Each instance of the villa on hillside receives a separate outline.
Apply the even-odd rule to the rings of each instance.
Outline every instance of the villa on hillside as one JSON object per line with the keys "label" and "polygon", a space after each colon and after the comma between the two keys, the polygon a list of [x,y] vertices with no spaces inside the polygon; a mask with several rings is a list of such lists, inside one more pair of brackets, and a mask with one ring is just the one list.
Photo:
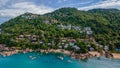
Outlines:
{"label": "villa on hillside", "polygon": [[72,47],[76,50],[80,50],[80,47],[79,47],[76,45]]}
{"label": "villa on hillside", "polygon": [[44,44],[44,43],[41,39],[39,42],[40,44]]}
{"label": "villa on hillside", "polygon": [[70,25],[65,25],[67,26],[60,24],[62,25],[58,25],[58,27],[62,29],[66,29],[71,30],[72,26]]}
{"label": "villa on hillside", "polygon": [[69,42],[70,42],[70,46],[74,46],[76,42],[76,40],[74,39],[70,39]]}
{"label": "villa on hillside", "polygon": [[31,39],[31,35],[27,34],[29,35],[24,35],[24,39],[25,38],[30,40]]}
{"label": "villa on hillside", "polygon": [[80,34],[84,32],[86,32],[86,33],[91,39],[93,32],[91,28],[92,27],[84,27],[83,29],[79,26],[66,25],[61,25],[63,24],[59,25],[58,24],[58,28],[72,30],[70,29],[75,30],[76,30],[80,32]]}
{"label": "villa on hillside", "polygon": [[19,35],[18,39],[19,38],[24,38],[24,35]]}
{"label": "villa on hillside", "polygon": [[58,21],[54,19],[52,19],[51,22],[54,23],[58,23]]}
{"label": "villa on hillside", "polygon": [[87,35],[90,37],[92,37],[93,32],[91,28],[92,27],[84,27],[84,31],[86,31]]}
{"label": "villa on hillside", "polygon": [[109,50],[109,46],[105,45],[107,46],[104,46],[104,50],[107,51]]}
{"label": "villa on hillside", "polygon": [[29,19],[29,16],[23,15],[25,16],[21,16],[22,18]]}
{"label": "villa on hillside", "polygon": [[45,24],[49,24],[51,22],[49,20],[45,20],[44,22]]}
{"label": "villa on hillside", "polygon": [[75,30],[80,30],[78,31],[82,30],[81,27],[77,26],[73,26],[71,27]]}
{"label": "villa on hillside", "polygon": [[34,14],[27,12],[28,13],[24,13],[26,14],[21,16],[21,17],[27,19],[34,19],[38,18],[38,16]]}
{"label": "villa on hillside", "polygon": [[18,41],[25,39],[30,42],[34,44],[34,43],[38,43],[38,36],[36,35],[20,35],[16,38],[16,42],[20,42]]}
{"label": "villa on hillside", "polygon": [[83,29],[79,26],[66,25],[64,25],[61,24],[57,26],[62,29],[66,29],[71,30],[71,29],[80,31],[81,30]]}
{"label": "villa on hillside", "polygon": [[4,44],[0,44],[0,50],[5,50],[6,45]]}
{"label": "villa on hillside", "polygon": [[65,49],[69,47],[69,44],[65,44],[64,49],[65,47]]}
{"label": "villa on hillside", "polygon": [[62,49],[60,48],[68,49],[66,48],[71,47],[75,46],[76,40],[75,39],[63,38],[62,38],[59,44],[59,48]]}
{"label": "villa on hillside", "polygon": [[84,27],[84,30],[87,31],[91,31],[91,27]]}

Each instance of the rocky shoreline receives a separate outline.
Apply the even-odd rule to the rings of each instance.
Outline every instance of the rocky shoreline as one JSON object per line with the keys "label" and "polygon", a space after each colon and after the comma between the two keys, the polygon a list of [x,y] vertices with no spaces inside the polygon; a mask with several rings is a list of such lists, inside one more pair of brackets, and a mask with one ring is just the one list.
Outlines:
{"label": "rocky shoreline", "polygon": [[110,58],[120,59],[120,54],[107,52],[100,52],[102,53],[95,51],[89,51],[88,53],[84,54],[77,54],[73,52],[67,50],[61,49],[49,49],[45,50],[39,49],[33,50],[28,48],[24,49],[14,47],[8,48],[10,47],[6,47],[5,50],[1,51],[0,54],[4,57],[16,54],[21,53],[25,53],[23,54],[30,52],[34,52],[47,53],[45,54],[50,53],[62,53],[71,57],[72,58],[80,60],[83,59],[94,57],[98,57],[105,56],[105,57]]}

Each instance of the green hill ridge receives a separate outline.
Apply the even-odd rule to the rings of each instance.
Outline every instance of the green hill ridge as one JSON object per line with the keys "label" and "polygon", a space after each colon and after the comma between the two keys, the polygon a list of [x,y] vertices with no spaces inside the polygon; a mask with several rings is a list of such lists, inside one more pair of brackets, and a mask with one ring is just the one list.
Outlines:
{"label": "green hill ridge", "polygon": [[[96,50],[97,50],[97,46],[96,45],[98,44],[102,46],[100,49],[104,49],[104,46],[109,46],[109,50],[111,51],[115,51],[120,48],[120,10],[114,9],[94,9],[86,11],[77,10],[76,8],[62,8],[60,9],[54,11],[54,12],[41,15],[29,13],[28,12],[23,14],[4,23],[0,25],[0,42],[1,44],[5,44],[9,46],[16,46],[20,47],[20,46],[24,48],[28,47],[33,48],[42,48],[44,49],[48,47],[53,48],[60,48],[60,45],[63,49],[66,44],[70,44],[69,40],[74,40],[77,42],[73,45],[76,45],[83,50],[79,52],[86,52],[90,49],[88,49],[89,45],[95,49]],[[66,49],[72,49],[72,47],[70,47]],[[66,42],[61,42],[64,40],[66,40]],[[50,45],[55,45],[53,46],[48,46]],[[63,43],[65,44],[62,44]]]}

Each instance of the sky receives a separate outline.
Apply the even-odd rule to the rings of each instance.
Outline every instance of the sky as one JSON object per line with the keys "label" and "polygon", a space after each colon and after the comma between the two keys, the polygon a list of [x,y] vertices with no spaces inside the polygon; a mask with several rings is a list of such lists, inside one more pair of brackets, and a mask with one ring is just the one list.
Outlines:
{"label": "sky", "polygon": [[17,16],[26,12],[29,12],[37,14],[43,14],[47,13],[52,12],[57,9],[64,7],[74,7],[78,9],[79,10],[88,10],[96,8],[115,8],[120,9],[120,0],[0,0],[0,23],[2,23],[8,20]]}

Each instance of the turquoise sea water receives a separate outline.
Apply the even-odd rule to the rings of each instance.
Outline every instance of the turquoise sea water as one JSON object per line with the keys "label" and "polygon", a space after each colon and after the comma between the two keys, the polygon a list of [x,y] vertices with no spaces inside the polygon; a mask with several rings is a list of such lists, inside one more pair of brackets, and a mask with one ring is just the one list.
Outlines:
{"label": "turquoise sea water", "polygon": [[[100,58],[101,59],[95,58],[91,58],[86,60],[80,61],[73,59],[72,59],[69,57],[65,55],[61,55],[64,56],[64,60],[62,60],[58,59],[58,54],[51,54],[53,53],[49,54],[34,53],[30,53],[24,54],[20,53],[20,54],[7,57],[4,57],[0,56],[0,68],[120,68],[120,60],[116,59],[112,59]],[[34,59],[29,58],[32,56]],[[68,60],[70,61],[72,62],[68,62]]]}

